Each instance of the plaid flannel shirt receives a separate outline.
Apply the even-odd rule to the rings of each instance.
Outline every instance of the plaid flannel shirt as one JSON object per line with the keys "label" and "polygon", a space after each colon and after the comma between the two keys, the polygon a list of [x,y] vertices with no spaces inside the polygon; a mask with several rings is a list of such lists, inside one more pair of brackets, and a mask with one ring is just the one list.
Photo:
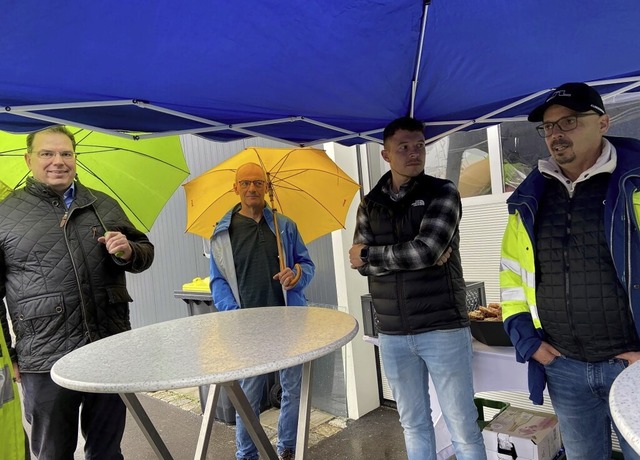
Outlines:
{"label": "plaid flannel shirt", "polygon": [[[367,276],[380,276],[389,274],[396,271],[418,270],[435,265],[447,249],[457,231],[461,216],[461,203],[458,190],[452,182],[441,188],[426,208],[418,233],[413,240],[407,242],[378,246],[374,245],[374,238],[364,201],[360,205],[357,212],[356,227],[354,237],[354,244],[366,244],[369,248],[368,263],[358,269],[361,274]],[[397,194],[392,193],[388,183],[381,188],[383,192],[389,194],[394,201],[398,201],[405,196],[409,188],[411,181],[401,186]]]}

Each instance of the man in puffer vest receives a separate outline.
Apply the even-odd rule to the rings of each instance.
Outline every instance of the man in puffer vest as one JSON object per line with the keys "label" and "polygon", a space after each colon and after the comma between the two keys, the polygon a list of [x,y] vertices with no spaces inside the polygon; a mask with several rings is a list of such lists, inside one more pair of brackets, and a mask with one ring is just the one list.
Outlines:
{"label": "man in puffer vest", "polygon": [[392,121],[384,130],[382,156],[391,169],[366,196],[359,206],[353,247],[349,250],[350,266],[368,277],[379,335],[379,344],[383,367],[399,411],[409,460],[436,460],[436,443],[430,408],[429,375],[433,381],[458,460],[481,460],[486,458],[483,438],[476,422],[478,415],[474,402],[471,360],[472,348],[466,302],[466,291],[459,250],[459,224],[461,216],[460,196],[453,182],[426,175],[424,171],[426,153],[423,123],[415,119],[405,117]]}
{"label": "man in puffer vest", "polygon": [[[567,458],[578,460],[602,460],[611,458],[611,420],[608,402],[609,391],[614,380],[626,367],[640,358],[639,324],[633,320],[640,316],[640,237],[638,230],[640,211],[640,142],[634,139],[605,137],[610,121],[598,91],[583,83],[565,83],[550,93],[545,102],[531,112],[528,119],[539,124],[536,129],[546,143],[551,157],[539,161],[538,165],[508,199],[509,219],[503,240],[500,280],[504,325],[516,349],[516,360],[529,363],[530,398],[534,403],[542,404],[545,385],[558,418]],[[618,437],[625,460],[640,458],[618,432]]]}

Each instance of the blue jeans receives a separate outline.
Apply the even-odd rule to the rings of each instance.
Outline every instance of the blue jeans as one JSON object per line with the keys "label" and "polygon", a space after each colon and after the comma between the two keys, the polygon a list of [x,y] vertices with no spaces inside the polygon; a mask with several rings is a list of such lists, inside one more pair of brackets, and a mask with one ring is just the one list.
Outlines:
{"label": "blue jeans", "polygon": [[429,374],[433,382],[447,427],[450,433],[457,460],[486,460],[486,453],[481,432],[477,423],[478,413],[473,400],[474,396],[472,372],[472,347],[469,327],[449,330],[441,330],[412,335],[379,335],[379,345],[385,374],[396,402],[404,435],[409,460],[436,460],[436,443],[429,396]]}
{"label": "blue jeans", "polygon": [[[278,423],[278,432],[277,451],[280,455],[286,448],[295,451],[300,398],[300,394],[302,371],[302,364],[279,371],[282,394],[280,412]],[[247,397],[256,416],[260,416],[260,404],[264,394],[267,383],[267,375],[262,375],[241,380],[240,385]],[[258,450],[246,429],[239,415],[236,413],[236,444],[237,450],[236,455],[237,459],[246,459],[257,460],[259,456]]]}
{"label": "blue jeans", "polygon": [[[559,421],[562,438],[568,460],[595,460],[610,459],[612,450],[611,441],[611,433],[612,421],[608,403],[610,389],[615,379],[628,365],[627,360],[615,359],[593,363],[579,361],[562,356],[554,359],[549,365],[545,366],[549,395]],[[614,425],[625,460],[631,460],[640,458],[619,433]]]}

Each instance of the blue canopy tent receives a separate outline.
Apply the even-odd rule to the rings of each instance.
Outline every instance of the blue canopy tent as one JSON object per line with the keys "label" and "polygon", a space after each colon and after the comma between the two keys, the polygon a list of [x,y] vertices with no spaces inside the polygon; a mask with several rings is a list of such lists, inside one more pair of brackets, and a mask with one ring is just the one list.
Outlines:
{"label": "blue canopy tent", "polygon": [[426,122],[428,139],[434,140],[451,132],[523,118],[548,89],[566,81],[586,81],[596,85],[609,99],[635,91],[640,84],[640,51],[636,31],[640,16],[637,1],[558,0],[264,0],[249,2],[213,1],[94,2],[25,0],[5,3],[0,18],[0,102],[0,129],[13,132],[29,132],[51,124],[67,123],[99,131],[147,137],[191,133],[222,142],[256,135],[302,146],[333,140],[347,145],[379,140],[386,122],[409,113]]}

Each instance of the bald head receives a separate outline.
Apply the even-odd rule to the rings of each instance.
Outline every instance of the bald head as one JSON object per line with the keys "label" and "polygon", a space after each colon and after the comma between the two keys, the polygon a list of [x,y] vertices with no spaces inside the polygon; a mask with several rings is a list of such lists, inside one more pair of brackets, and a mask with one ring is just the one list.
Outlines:
{"label": "bald head", "polygon": [[236,183],[241,180],[266,180],[266,175],[262,167],[255,163],[245,163],[239,167],[236,171]]}
{"label": "bald head", "polygon": [[240,213],[246,216],[259,220],[265,205],[264,197],[267,190],[266,175],[262,167],[254,163],[246,163],[238,168],[236,172],[236,180],[234,184],[234,191],[240,198],[242,208]]}

